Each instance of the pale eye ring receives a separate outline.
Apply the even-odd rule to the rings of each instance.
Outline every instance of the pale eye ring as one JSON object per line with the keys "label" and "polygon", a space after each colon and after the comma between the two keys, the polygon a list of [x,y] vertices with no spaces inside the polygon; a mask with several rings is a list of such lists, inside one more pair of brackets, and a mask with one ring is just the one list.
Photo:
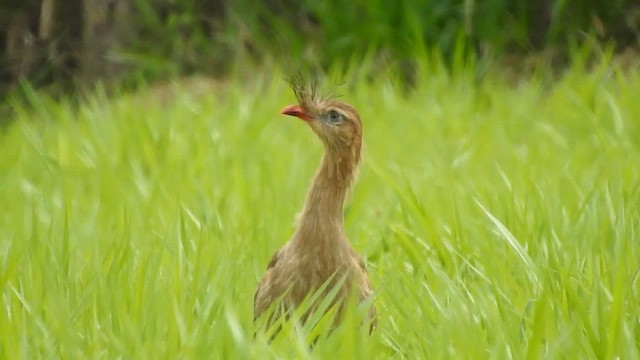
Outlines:
{"label": "pale eye ring", "polygon": [[343,119],[342,114],[334,110],[331,110],[328,115],[328,120],[329,118],[330,122],[335,123],[341,122]]}

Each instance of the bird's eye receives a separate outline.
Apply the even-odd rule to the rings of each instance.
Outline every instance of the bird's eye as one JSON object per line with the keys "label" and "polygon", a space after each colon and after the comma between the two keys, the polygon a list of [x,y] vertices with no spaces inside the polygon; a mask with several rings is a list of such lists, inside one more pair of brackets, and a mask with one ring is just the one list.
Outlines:
{"label": "bird's eye", "polygon": [[341,122],[343,120],[343,116],[338,112],[334,110],[331,110],[328,115],[328,120],[329,118],[330,122],[335,123]]}

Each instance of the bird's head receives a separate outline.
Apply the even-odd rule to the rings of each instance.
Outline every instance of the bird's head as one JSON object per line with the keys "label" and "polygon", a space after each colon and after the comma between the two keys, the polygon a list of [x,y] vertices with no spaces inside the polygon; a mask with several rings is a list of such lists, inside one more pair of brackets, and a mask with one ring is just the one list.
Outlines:
{"label": "bird's head", "polygon": [[297,98],[298,104],[286,106],[280,113],[297,117],[306,122],[323,142],[327,150],[341,157],[348,155],[355,163],[359,162],[362,139],[362,130],[360,118],[357,110],[348,104],[338,101],[333,97],[325,97],[318,95],[316,82],[306,85],[298,78],[288,81]]}

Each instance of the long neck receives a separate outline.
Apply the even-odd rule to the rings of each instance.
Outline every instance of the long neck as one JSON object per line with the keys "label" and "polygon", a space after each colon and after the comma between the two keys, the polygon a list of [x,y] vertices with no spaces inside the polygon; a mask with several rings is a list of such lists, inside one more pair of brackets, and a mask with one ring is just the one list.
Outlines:
{"label": "long neck", "polygon": [[301,241],[318,241],[336,239],[340,238],[343,233],[343,205],[349,189],[353,181],[357,167],[358,157],[345,155],[345,152],[339,152],[327,147],[319,169],[311,184],[299,222],[297,238]]}

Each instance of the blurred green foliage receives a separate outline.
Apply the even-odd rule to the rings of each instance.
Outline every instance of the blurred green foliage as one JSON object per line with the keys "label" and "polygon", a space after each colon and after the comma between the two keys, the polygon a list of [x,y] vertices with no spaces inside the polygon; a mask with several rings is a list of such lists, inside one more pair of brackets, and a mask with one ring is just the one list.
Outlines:
{"label": "blurred green foliage", "polygon": [[[506,59],[517,66],[525,58],[541,53],[555,64],[565,64],[571,50],[586,44],[593,49],[610,42],[613,49],[619,51],[629,47],[638,49],[640,29],[640,4],[635,0],[604,0],[582,1],[554,0],[451,0],[357,1],[267,0],[258,2],[245,0],[114,0],[91,7],[89,0],[51,1],[56,7],[47,14],[43,0],[30,0],[23,3],[14,1],[0,5],[0,29],[0,61],[0,90],[25,78],[40,85],[78,79],[84,84],[93,84],[95,78],[108,79],[117,84],[124,80],[132,84],[198,73],[211,75],[248,74],[248,69],[279,67],[297,69],[314,63],[325,69],[346,67],[352,70],[360,64],[370,64],[371,76],[387,69],[401,73],[405,80],[412,80],[419,62],[425,55],[437,57],[453,71],[471,59],[489,63]],[[55,24],[45,31],[40,27],[47,22]]]}
{"label": "blurred green foliage", "polygon": [[261,64],[271,61],[286,65],[310,62],[328,67],[368,58],[390,64],[408,65],[427,49],[441,52],[448,64],[455,60],[455,56],[484,56],[499,57],[506,53],[526,53],[549,49],[562,55],[571,41],[613,42],[620,48],[637,45],[640,26],[640,5],[632,0],[570,2],[565,0],[490,0],[486,1],[464,0],[409,0],[393,2],[380,0],[343,2],[339,1],[310,1],[276,0],[257,2],[244,0],[217,2],[217,6],[205,6],[203,0],[137,0],[142,35],[132,46],[137,56],[131,57],[147,75],[166,73],[172,74],[197,71],[224,73],[236,65]]}

